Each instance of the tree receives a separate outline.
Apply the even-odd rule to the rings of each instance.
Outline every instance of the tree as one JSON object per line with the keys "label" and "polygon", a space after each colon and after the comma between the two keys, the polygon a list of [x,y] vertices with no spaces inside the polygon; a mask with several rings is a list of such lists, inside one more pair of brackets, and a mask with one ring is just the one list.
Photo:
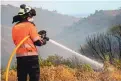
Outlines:
{"label": "tree", "polygon": [[109,33],[110,33],[115,37],[116,37],[119,44],[120,57],[119,55],[120,61],[121,59],[121,25],[116,25],[118,26],[113,26],[113,27],[109,29]]}
{"label": "tree", "polygon": [[[108,34],[103,34],[105,33],[101,34],[97,34],[90,36],[87,37],[86,42],[87,40],[86,46],[90,47],[88,48],[89,52],[90,50],[91,52],[95,58],[100,59],[104,62],[106,60],[106,56],[109,56],[110,62],[112,63],[114,58],[114,54],[112,52],[112,42],[113,38],[112,40],[112,35]],[[83,49],[83,52],[85,52],[85,48],[82,48],[81,47],[81,51]],[[90,52],[87,53],[90,54]],[[87,52],[87,49],[86,50]]]}
{"label": "tree", "polygon": [[107,60],[106,59],[106,56],[109,56],[109,59],[110,63],[113,63],[115,58],[121,60],[121,25],[116,25],[118,26],[114,26],[110,28],[109,28],[108,32],[104,34],[104,33],[99,34],[95,34],[91,36],[88,36],[86,40],[87,42],[85,46],[86,46],[85,48],[81,46],[81,49],[80,49],[82,53],[87,55],[88,52],[88,55],[92,56],[92,54],[95,58],[100,59],[103,61]]}

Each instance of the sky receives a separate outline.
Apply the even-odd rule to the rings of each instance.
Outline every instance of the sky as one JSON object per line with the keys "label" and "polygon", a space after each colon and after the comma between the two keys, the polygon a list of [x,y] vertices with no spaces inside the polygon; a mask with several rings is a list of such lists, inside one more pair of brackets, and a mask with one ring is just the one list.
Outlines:
{"label": "sky", "polygon": [[115,1],[117,0],[106,0],[96,1],[92,0],[94,1],[90,0],[77,0],[79,1],[75,0],[63,0],[65,1],[59,0],[23,0],[25,1],[19,0],[11,0],[13,1],[9,0],[2,0],[2,4],[11,4],[15,6],[19,6],[19,5],[24,3],[24,4],[34,7],[42,7],[44,9],[48,9],[50,11],[56,10],[58,13],[72,15],[77,15],[82,14],[80,15],[86,14],[84,15],[90,14],[95,12],[95,10],[110,10],[119,9],[121,6],[121,0]]}

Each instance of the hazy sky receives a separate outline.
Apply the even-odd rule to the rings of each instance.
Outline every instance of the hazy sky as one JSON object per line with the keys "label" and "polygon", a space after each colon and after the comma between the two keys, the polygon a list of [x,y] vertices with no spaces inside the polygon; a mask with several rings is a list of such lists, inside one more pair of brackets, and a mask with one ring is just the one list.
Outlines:
{"label": "hazy sky", "polygon": [[117,8],[121,7],[121,0],[115,1],[117,0],[108,0],[110,1],[106,0],[97,1],[87,0],[89,1],[85,0],[77,0],[79,1],[71,0],[66,0],[62,1],[58,0],[42,0],[44,1],[40,0],[23,0],[25,1],[18,0],[20,1],[16,0],[18,1],[12,0],[13,1],[8,0],[4,0],[4,1],[2,0],[2,5],[3,4],[8,4],[8,3],[13,5],[18,6],[23,3],[33,7],[42,7],[43,9],[47,9],[51,11],[56,10],[57,10],[58,13],[65,14],[72,14],[72,15],[76,14],[74,15],[79,14],[87,14],[94,13],[96,9],[97,10],[108,10],[119,9]]}

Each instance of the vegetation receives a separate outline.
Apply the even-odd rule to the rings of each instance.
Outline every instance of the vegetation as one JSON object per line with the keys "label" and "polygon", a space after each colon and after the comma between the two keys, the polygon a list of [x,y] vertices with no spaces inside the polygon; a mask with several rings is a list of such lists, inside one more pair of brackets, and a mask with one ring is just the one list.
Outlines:
{"label": "vegetation", "polygon": [[86,55],[87,53],[87,55],[89,54],[93,55],[92,58],[96,58],[101,60],[100,61],[104,62],[108,59],[110,60],[108,61],[112,64],[114,63],[115,65],[115,62],[121,61],[121,25],[116,25],[118,26],[115,26],[109,29],[107,33],[96,34],[91,36],[87,37],[87,42],[84,47],[81,47],[81,52]]}
{"label": "vegetation", "polygon": [[[79,63],[81,62],[77,62],[80,60],[76,58],[78,57],[64,59],[64,58],[60,56],[55,55],[53,56],[49,56],[48,58],[44,59],[43,60],[40,56],[39,64],[40,62],[40,68],[41,66],[40,71],[41,71],[40,74],[40,81],[121,81],[121,71],[120,66],[121,68],[121,64],[118,60],[114,61],[117,63],[115,63],[115,67],[109,63],[108,56],[107,59],[105,62],[104,67],[104,71],[103,69],[99,71],[92,69],[90,65]],[[16,68],[15,70],[16,64],[14,67],[12,66],[9,72],[9,81],[17,81],[17,77]],[[2,81],[5,81],[5,72],[6,71],[2,70]],[[28,78],[29,80],[29,77]]]}

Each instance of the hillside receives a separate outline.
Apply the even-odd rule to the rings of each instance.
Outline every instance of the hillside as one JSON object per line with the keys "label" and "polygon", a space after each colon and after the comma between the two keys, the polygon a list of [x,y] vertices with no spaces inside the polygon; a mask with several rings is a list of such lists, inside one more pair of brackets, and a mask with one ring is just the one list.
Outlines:
{"label": "hillside", "polygon": [[[83,45],[85,43],[86,39],[86,37],[90,36],[88,35],[93,35],[95,33],[99,33],[106,32],[108,28],[114,26],[112,25],[116,25],[121,24],[121,11],[120,9],[118,10],[101,10],[97,11],[97,9],[94,14],[89,14],[91,15],[86,18],[84,18],[75,23],[71,26],[65,28],[58,37],[61,37],[61,39],[58,38],[58,41],[65,43],[63,44],[66,45],[78,51],[78,50],[80,47],[80,45]],[[69,42],[66,42],[67,41]]]}

